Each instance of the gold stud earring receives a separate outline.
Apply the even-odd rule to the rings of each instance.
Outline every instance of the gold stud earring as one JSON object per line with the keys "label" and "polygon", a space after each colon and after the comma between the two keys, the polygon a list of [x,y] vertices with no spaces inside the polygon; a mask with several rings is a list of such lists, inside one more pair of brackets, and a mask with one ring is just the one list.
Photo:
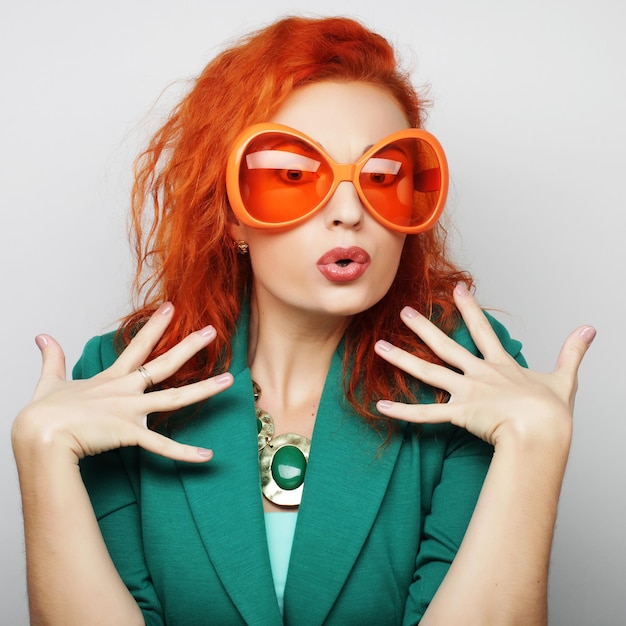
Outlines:
{"label": "gold stud earring", "polygon": [[237,254],[244,255],[248,254],[249,250],[249,246],[247,242],[243,240],[238,240],[233,242],[236,250]]}

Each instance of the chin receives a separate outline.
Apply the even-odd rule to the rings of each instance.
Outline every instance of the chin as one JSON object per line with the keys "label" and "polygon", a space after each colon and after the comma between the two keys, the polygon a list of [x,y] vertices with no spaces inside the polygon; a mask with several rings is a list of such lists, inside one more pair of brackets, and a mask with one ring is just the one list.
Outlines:
{"label": "chin", "polygon": [[343,294],[337,294],[333,299],[329,298],[325,303],[325,309],[328,314],[343,317],[351,317],[364,312],[379,302],[384,296],[386,292],[372,299],[371,294],[368,298],[347,297]]}

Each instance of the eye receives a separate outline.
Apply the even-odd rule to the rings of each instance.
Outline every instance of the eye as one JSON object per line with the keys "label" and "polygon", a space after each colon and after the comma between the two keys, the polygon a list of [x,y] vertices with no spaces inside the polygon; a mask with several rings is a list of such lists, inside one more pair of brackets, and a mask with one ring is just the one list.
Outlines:
{"label": "eye", "polygon": [[398,160],[389,158],[373,157],[366,162],[361,171],[362,182],[366,182],[371,186],[388,186],[394,184],[397,180],[403,164]]}
{"label": "eye", "polygon": [[374,172],[366,174],[370,183],[379,186],[383,186],[392,184],[396,180],[396,176],[392,174],[388,174],[381,172]]}
{"label": "eye", "polygon": [[283,170],[282,175],[286,180],[293,182],[299,182],[303,179],[304,173],[300,170],[292,169],[287,170]]}
{"label": "eye", "polygon": [[268,177],[273,176],[283,184],[301,184],[313,181],[317,179],[321,161],[305,154],[281,149],[264,149],[246,155],[246,164],[249,171],[258,173]]}

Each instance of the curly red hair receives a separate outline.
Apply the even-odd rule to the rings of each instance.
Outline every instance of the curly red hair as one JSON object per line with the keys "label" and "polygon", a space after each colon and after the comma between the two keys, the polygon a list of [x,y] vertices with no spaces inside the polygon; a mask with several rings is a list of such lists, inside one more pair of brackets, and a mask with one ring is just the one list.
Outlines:
{"label": "curly red hair", "polygon": [[[217,339],[208,349],[190,361],[166,382],[175,386],[206,377],[218,368],[229,367],[230,341],[252,275],[248,257],[237,257],[228,229],[231,218],[225,187],[226,158],[238,134],[248,125],[268,120],[290,94],[301,85],[326,80],[364,81],[386,89],[399,102],[412,126],[421,127],[424,107],[406,72],[401,70],[390,42],[353,19],[288,17],[233,43],[210,62],[137,160],[132,197],[132,231],[137,259],[135,292],[140,301],[133,312],[124,319],[118,336],[123,345],[163,300],[175,303],[176,316],[152,354],[162,354],[191,332],[210,323],[217,329]],[[345,335],[346,352],[353,375],[345,383],[349,400],[363,416],[372,417],[370,407],[377,398],[411,397],[404,374],[373,354],[373,342],[383,337],[431,361],[440,361],[399,319],[399,307],[405,302],[437,320],[439,326],[450,333],[459,320],[451,295],[454,285],[462,279],[471,288],[471,276],[452,265],[445,252],[445,229],[440,225],[425,233],[407,236],[397,276],[384,299],[352,320]]]}

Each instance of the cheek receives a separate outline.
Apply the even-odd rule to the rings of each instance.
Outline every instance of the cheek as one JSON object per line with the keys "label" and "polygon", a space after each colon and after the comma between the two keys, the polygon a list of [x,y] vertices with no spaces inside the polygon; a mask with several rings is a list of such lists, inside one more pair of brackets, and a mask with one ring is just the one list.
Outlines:
{"label": "cheek", "polygon": [[254,275],[265,282],[270,281],[281,282],[281,278],[301,273],[306,261],[306,239],[292,236],[281,237],[277,236],[270,237],[262,236],[249,238],[251,263]]}
{"label": "cheek", "polygon": [[399,237],[389,237],[381,243],[379,251],[380,259],[374,279],[375,281],[377,293],[380,297],[384,296],[390,288],[396,276],[398,270],[404,244],[405,236]]}
{"label": "cheek", "polygon": [[406,239],[406,235],[399,236],[395,236],[389,239],[384,245],[383,250],[386,260],[386,267],[393,270],[392,272],[394,277],[398,268],[404,245]]}

